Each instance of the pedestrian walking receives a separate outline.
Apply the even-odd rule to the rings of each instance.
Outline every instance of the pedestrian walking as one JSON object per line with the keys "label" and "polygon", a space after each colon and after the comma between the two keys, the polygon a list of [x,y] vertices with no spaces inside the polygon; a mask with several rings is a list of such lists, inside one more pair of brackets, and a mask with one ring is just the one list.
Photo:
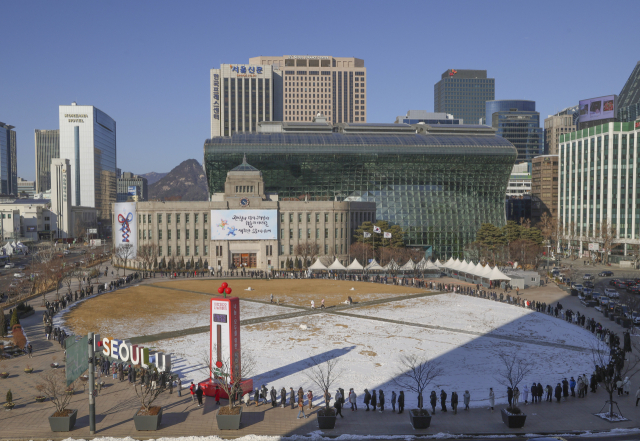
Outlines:
{"label": "pedestrian walking", "polygon": [[402,391],[399,392],[398,401],[398,414],[399,414],[403,413],[404,407],[404,392]]}
{"label": "pedestrian walking", "polygon": [[32,354],[33,350],[31,343],[30,342],[27,346],[27,351],[29,359],[30,358],[32,358]]}
{"label": "pedestrian walking", "polygon": [[432,415],[435,415],[436,407],[437,403],[437,399],[436,392],[434,391],[432,391],[430,395],[430,402],[432,409]]}
{"label": "pedestrian walking", "polygon": [[375,390],[372,390],[371,397],[371,403],[372,409],[375,413],[376,410],[377,404],[377,395]]}
{"label": "pedestrian walking", "polygon": [[290,403],[291,409],[294,409],[295,403],[295,392],[291,386],[290,388],[290,393],[289,391],[290,399]]}
{"label": "pedestrian walking", "polygon": [[447,412],[446,401],[447,395],[445,391],[443,390],[441,390],[440,395],[441,407],[441,411],[443,412]]}
{"label": "pedestrian walking", "polygon": [[493,412],[495,403],[495,396],[494,392],[492,388],[490,388],[489,399],[489,401],[491,412]]}
{"label": "pedestrian walking", "polygon": [[514,393],[513,389],[509,386],[507,389],[507,394],[508,404],[509,408],[511,408],[513,404],[513,399]]}
{"label": "pedestrian walking", "polygon": [[379,412],[383,412],[384,410],[385,399],[384,394],[382,390],[379,391],[379,395],[378,404],[380,409]]}
{"label": "pedestrian walking", "polygon": [[312,405],[313,399],[313,394],[311,390],[310,389],[307,393],[308,404],[310,411],[313,407],[313,403]]}
{"label": "pedestrian walking", "polygon": [[451,406],[453,410],[454,415],[457,414],[458,397],[457,392],[453,391],[451,395]]}
{"label": "pedestrian walking", "polygon": [[198,403],[198,407],[201,407],[203,403],[202,400],[203,394],[203,390],[199,384],[197,385],[196,394]]}
{"label": "pedestrian walking", "polygon": [[350,390],[348,399],[351,406],[351,410],[353,411],[357,411],[357,403],[356,401],[357,397],[355,393],[353,388],[350,389]]}
{"label": "pedestrian walking", "polygon": [[465,390],[465,392],[463,395],[463,399],[465,406],[465,410],[469,410],[470,398],[470,394],[468,390]]}
{"label": "pedestrian walking", "polygon": [[525,405],[529,404],[528,403],[528,400],[529,390],[527,385],[525,384],[523,391],[523,397]]}
{"label": "pedestrian walking", "polygon": [[366,406],[366,411],[370,411],[369,406],[371,399],[371,395],[368,390],[369,389],[365,389],[364,392],[364,403]]}
{"label": "pedestrian walking", "polygon": [[[181,379],[179,378],[178,377],[177,386],[178,392],[178,396],[181,397],[182,387]],[[135,369],[132,369],[134,373],[135,373]],[[135,383],[135,376],[133,382]]]}
{"label": "pedestrian walking", "polygon": [[308,418],[304,411],[304,407],[303,398],[300,398],[299,396],[298,403],[299,412],[297,418],[298,419],[299,419],[303,417],[306,418]]}
{"label": "pedestrian walking", "polygon": [[395,391],[392,391],[391,400],[392,410],[395,414],[396,409],[395,408],[396,404],[397,396]]}
{"label": "pedestrian walking", "polygon": [[640,386],[639,386],[637,391],[636,394],[636,404],[635,404],[637,408],[639,401],[640,403]]}
{"label": "pedestrian walking", "polygon": [[192,381],[189,389],[190,389],[191,396],[192,398],[192,402],[195,402],[196,400],[195,392],[195,387],[193,382]]}
{"label": "pedestrian walking", "polygon": [[336,416],[339,415],[342,417],[340,418],[344,418],[341,411],[342,407],[342,403],[340,397],[341,399],[340,393],[341,392],[337,391],[336,392],[334,403],[334,407],[336,410]]}

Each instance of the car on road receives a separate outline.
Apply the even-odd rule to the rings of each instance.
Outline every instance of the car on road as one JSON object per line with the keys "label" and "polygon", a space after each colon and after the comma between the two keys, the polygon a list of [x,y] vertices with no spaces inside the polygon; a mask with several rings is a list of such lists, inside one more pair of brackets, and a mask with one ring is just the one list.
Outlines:
{"label": "car on road", "polygon": [[626,291],[633,294],[638,294],[636,293],[640,292],[640,286],[638,285],[631,285],[626,288]]}
{"label": "car on road", "polygon": [[63,255],[68,255],[70,254],[69,250],[64,250],[63,253]]}
{"label": "car on road", "polygon": [[606,307],[610,301],[610,298],[605,295],[599,298],[599,302],[602,307]]}
{"label": "car on road", "polygon": [[590,281],[586,281],[585,283],[584,281],[584,286],[588,288],[592,288],[592,290],[595,286],[594,283]]}
{"label": "car on road", "polygon": [[6,269],[10,269],[15,267],[15,264],[8,262],[10,263],[5,264],[4,268]]}
{"label": "car on road", "polygon": [[632,320],[635,325],[636,325],[640,324],[640,312],[633,312],[631,315]]}
{"label": "car on road", "polygon": [[24,270],[27,268],[23,265],[19,265],[21,266],[17,266],[16,269],[20,270]]}
{"label": "car on road", "polygon": [[586,274],[583,276],[583,280],[592,280],[593,278],[594,277],[590,274]]}
{"label": "car on road", "polygon": [[619,297],[619,293],[614,289],[608,288],[606,288],[604,292],[605,296],[606,296],[610,298],[617,298]]}
{"label": "car on road", "polygon": [[613,285],[617,288],[626,289],[627,285],[627,283],[625,281],[617,280],[615,284]]}
{"label": "car on road", "polygon": [[583,290],[584,286],[582,284],[572,283],[572,288],[575,289],[580,292],[581,291]]}
{"label": "car on road", "polygon": [[616,283],[619,282],[619,279],[613,279],[609,281],[609,285],[611,285],[615,286]]}
{"label": "car on road", "polygon": [[603,277],[611,277],[615,274],[611,271],[604,271],[600,273],[599,272],[598,276]]}
{"label": "car on road", "polygon": [[22,278],[26,275],[24,273],[18,272],[16,273],[14,273],[14,277],[17,278]]}

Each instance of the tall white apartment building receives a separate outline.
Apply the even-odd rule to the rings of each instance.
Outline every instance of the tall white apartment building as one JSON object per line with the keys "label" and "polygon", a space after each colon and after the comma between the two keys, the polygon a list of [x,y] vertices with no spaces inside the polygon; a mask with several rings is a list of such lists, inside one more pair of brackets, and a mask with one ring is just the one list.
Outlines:
{"label": "tall white apartment building", "polygon": [[96,207],[98,219],[108,221],[101,224],[110,229],[111,223],[112,204],[116,202],[116,123],[110,116],[93,106],[81,106],[73,103],[69,105],[59,106],[60,158],[69,160],[71,176],[69,184],[70,188],[71,206]]}

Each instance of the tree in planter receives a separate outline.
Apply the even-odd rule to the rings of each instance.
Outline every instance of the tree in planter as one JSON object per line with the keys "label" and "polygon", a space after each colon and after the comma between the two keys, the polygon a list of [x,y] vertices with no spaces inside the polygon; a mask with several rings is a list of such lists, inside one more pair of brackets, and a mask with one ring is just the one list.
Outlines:
{"label": "tree in planter", "polygon": [[[608,406],[608,411],[605,415],[609,418],[615,418],[618,416],[613,409],[614,405],[618,407],[616,402],[613,399],[613,395],[617,390],[617,381],[620,379],[631,378],[639,372],[640,368],[640,359],[638,355],[638,349],[637,345],[633,344],[635,351],[625,353],[619,348],[612,349],[604,342],[599,340],[591,346],[591,352],[596,374],[596,379],[601,387],[602,386],[608,395],[608,399],[603,407]],[[622,415],[619,408],[620,418]]]}
{"label": "tree in planter", "polygon": [[[309,380],[319,387],[325,396],[327,396],[332,386],[339,378],[342,374],[342,371],[339,366],[339,358],[330,358],[324,361],[317,357],[310,356],[312,364],[304,373]],[[325,399],[325,416],[330,416],[334,415],[330,409],[329,402],[331,400]]]}
{"label": "tree in planter", "polygon": [[66,393],[68,389],[67,385],[66,376],[63,370],[59,369],[45,370],[41,375],[41,382],[36,385],[36,389],[44,396],[49,397],[51,402],[55,405],[56,411],[53,415],[55,417],[65,417],[70,415],[72,411],[66,409],[74,395]]}
{"label": "tree in planter", "polygon": [[10,328],[14,329],[12,328],[16,325],[19,325],[20,323],[18,316],[18,313],[17,308],[14,308],[11,316],[10,323]]}
{"label": "tree in planter", "polygon": [[5,311],[0,311],[0,337],[4,337],[6,334],[6,318],[4,312]]}
{"label": "tree in planter", "polygon": [[157,413],[153,413],[152,404],[158,397],[168,390],[167,385],[167,380],[165,377],[166,373],[159,373],[161,379],[156,382],[156,388],[148,387],[142,382],[136,382],[134,385],[135,392],[140,402],[141,407],[137,414],[142,415],[156,415]]}
{"label": "tree in planter", "polygon": [[[501,385],[515,389],[531,372],[535,364],[525,356],[521,356],[519,351],[501,351],[497,354],[501,362],[501,368],[498,372],[498,376],[496,379]],[[509,407],[507,411],[513,414],[518,414],[522,412],[516,407]]]}
{"label": "tree in planter", "polygon": [[116,247],[115,256],[120,262],[124,262],[123,274],[126,276],[126,270],[127,262],[132,259],[135,253],[135,249],[132,243],[122,243]]}
{"label": "tree in planter", "polygon": [[[220,389],[226,393],[228,397],[234,397],[241,389],[241,385],[242,381],[254,375],[257,363],[252,354],[241,348],[240,357],[241,361],[240,366],[233,365],[229,357],[223,357],[219,361],[213,361],[206,351],[201,362],[205,367],[207,376],[217,378]],[[222,414],[232,415],[237,413],[233,410],[234,404],[241,404],[239,400],[229,400],[228,410]],[[217,345],[213,344],[212,351],[217,354]],[[220,366],[217,366],[218,362]]]}
{"label": "tree in planter", "polygon": [[423,409],[423,393],[427,386],[437,378],[442,375],[444,371],[440,364],[431,360],[426,357],[422,357],[412,354],[408,355],[400,355],[399,365],[399,369],[394,379],[394,381],[398,387],[409,390],[416,393],[418,397],[419,408]]}
{"label": "tree in planter", "polygon": [[13,398],[11,390],[9,389],[6,395],[6,399],[5,408],[9,408],[10,409],[14,407],[14,404],[12,400]]}

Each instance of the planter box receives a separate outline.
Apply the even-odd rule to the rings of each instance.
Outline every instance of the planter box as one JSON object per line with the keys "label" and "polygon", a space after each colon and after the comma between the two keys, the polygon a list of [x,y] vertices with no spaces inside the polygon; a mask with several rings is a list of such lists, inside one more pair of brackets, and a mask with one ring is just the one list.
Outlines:
{"label": "planter box", "polygon": [[134,421],[136,430],[141,431],[153,431],[158,430],[161,423],[162,415],[162,409],[161,407],[157,415],[137,415],[138,411],[133,417]]}
{"label": "planter box", "polygon": [[76,422],[77,410],[73,410],[69,416],[65,417],[54,417],[53,415],[49,417],[49,422],[51,431],[56,432],[67,432],[72,430]]}
{"label": "planter box", "polygon": [[10,373],[0,373],[0,378],[6,379],[7,377],[8,379],[9,374]]}
{"label": "planter box", "polygon": [[527,415],[523,413],[514,415],[515,414],[509,414],[505,409],[501,409],[501,413],[503,422],[510,428],[521,428],[524,426]]}
{"label": "planter box", "polygon": [[238,430],[240,429],[242,413],[242,407],[240,407],[240,412],[236,415],[220,415],[219,412],[216,415],[216,419],[219,430]]}
{"label": "planter box", "polygon": [[334,429],[337,417],[337,415],[331,416],[322,416],[318,415],[317,418],[318,426],[320,430]]}
{"label": "planter box", "polygon": [[419,416],[413,415],[413,411],[409,411],[409,415],[411,424],[414,429],[426,429],[430,427],[431,415],[417,415]]}

